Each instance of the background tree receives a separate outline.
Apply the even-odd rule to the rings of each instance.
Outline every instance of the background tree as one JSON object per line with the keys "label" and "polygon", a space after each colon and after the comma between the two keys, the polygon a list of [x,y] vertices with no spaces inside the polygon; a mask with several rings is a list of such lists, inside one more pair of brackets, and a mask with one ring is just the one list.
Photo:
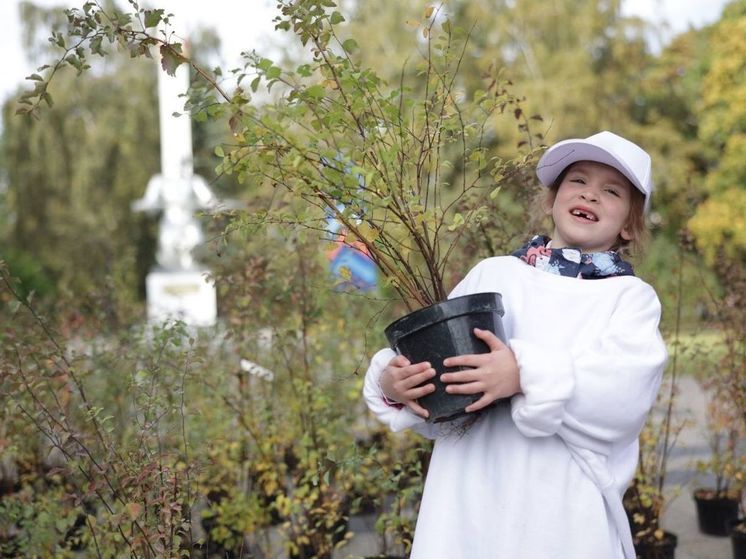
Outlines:
{"label": "background tree", "polygon": [[39,263],[59,293],[72,292],[83,305],[92,303],[90,296],[106,288],[108,304],[114,304],[110,297],[119,296],[134,302],[137,298],[137,278],[148,263],[153,231],[129,207],[130,201],[139,196],[148,180],[159,168],[157,117],[157,101],[155,93],[155,68],[139,62],[122,64],[118,60],[109,71],[88,75],[81,81],[71,72],[64,72],[51,87],[55,102],[43,121],[27,116],[14,115],[16,104],[11,100],[4,107],[4,148],[9,187],[6,202],[14,217],[9,240],[19,253],[31,256]]}
{"label": "background tree", "polygon": [[[160,171],[158,113],[156,82],[158,67],[154,60],[133,60],[124,53],[114,53],[105,59],[96,61],[91,71],[78,75],[70,68],[62,68],[49,90],[54,102],[41,120],[16,113],[18,97],[9,99],[3,107],[2,162],[7,188],[3,198],[0,234],[10,249],[2,253],[14,274],[24,281],[24,290],[74,299],[78,310],[85,312],[97,304],[109,309],[112,320],[127,320],[140,315],[138,302],[144,297],[144,276],[153,264],[157,220],[131,211],[130,202],[141,196],[150,177]],[[44,9],[27,2],[21,6],[25,45],[32,57],[49,57],[54,49],[45,37],[66,27],[64,13],[58,9]],[[194,123],[195,171],[213,179],[216,189],[231,193],[234,183],[228,178],[215,179],[212,147],[224,130],[213,122]],[[206,29],[197,33],[190,45],[198,60],[206,62],[219,45],[219,37]]]}
{"label": "background tree", "polygon": [[696,236],[698,246],[704,253],[709,262],[714,263],[717,256],[724,256],[742,262],[746,256],[746,165],[746,43],[746,1],[736,0],[727,6],[720,21],[713,27],[710,65],[702,81],[702,99],[697,111],[700,121],[699,135],[711,158],[707,176],[703,185],[704,202],[700,205],[690,222],[691,229]]}

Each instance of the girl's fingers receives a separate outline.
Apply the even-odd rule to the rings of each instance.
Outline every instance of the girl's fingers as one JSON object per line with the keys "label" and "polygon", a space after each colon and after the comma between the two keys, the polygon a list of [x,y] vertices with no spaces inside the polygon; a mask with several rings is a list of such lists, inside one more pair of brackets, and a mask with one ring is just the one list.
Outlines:
{"label": "girl's fingers", "polygon": [[402,380],[408,379],[415,375],[425,372],[431,368],[430,363],[426,362],[422,362],[411,365],[403,367],[399,370],[400,378]]}
{"label": "girl's fingers", "polygon": [[[486,354],[467,354],[465,355],[455,356],[445,359],[443,363],[446,367],[459,366],[479,367],[484,362]],[[476,328],[474,330],[474,335],[486,343],[491,352],[507,349],[507,347],[495,334],[488,330],[484,330]]]}
{"label": "girl's fingers", "polygon": [[408,403],[408,407],[415,413],[421,417],[425,418],[425,419],[429,416],[429,412],[416,402],[412,401]]}
{"label": "girl's fingers", "polygon": [[493,333],[491,331],[475,328],[474,331],[475,336],[485,342],[491,351],[496,351],[506,348],[505,344]]}
{"label": "girl's fingers", "polygon": [[389,364],[398,367],[405,367],[410,365],[410,363],[408,359],[403,355],[397,355],[391,360]]}
{"label": "girl's fingers", "polygon": [[467,354],[463,355],[450,357],[443,361],[444,366],[449,367],[463,366],[472,367],[479,367],[485,360],[485,356],[490,354]]}
{"label": "girl's fingers", "polygon": [[468,413],[476,412],[486,407],[492,403],[496,399],[491,396],[485,393],[480,399],[466,407],[465,410]]}
{"label": "girl's fingers", "polygon": [[412,375],[402,380],[402,387],[405,389],[410,389],[417,386],[434,377],[436,373],[434,369],[428,368],[423,371]]}
{"label": "girl's fingers", "polygon": [[426,385],[410,389],[405,392],[406,398],[409,400],[415,400],[427,395],[435,391],[435,385],[431,383]]}
{"label": "girl's fingers", "polygon": [[486,391],[483,382],[469,382],[462,384],[450,384],[446,386],[447,393],[452,394],[474,394]]}
{"label": "girl's fingers", "polygon": [[461,383],[477,381],[481,379],[477,368],[466,370],[449,373],[445,373],[440,376],[440,381],[447,383]]}

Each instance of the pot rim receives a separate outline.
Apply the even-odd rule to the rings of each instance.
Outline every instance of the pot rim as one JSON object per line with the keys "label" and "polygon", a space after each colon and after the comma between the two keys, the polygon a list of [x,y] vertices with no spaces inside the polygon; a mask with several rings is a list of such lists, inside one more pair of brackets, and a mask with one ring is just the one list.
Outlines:
{"label": "pot rim", "polygon": [[[723,496],[719,496],[713,487],[698,487],[693,490],[692,494],[693,500],[710,502],[717,501],[726,501],[739,503],[741,499],[741,491],[739,490],[729,489],[727,494]],[[705,495],[710,494],[712,495]]]}
{"label": "pot rim", "polygon": [[504,314],[501,294],[497,292],[481,292],[461,296],[446,300],[414,311],[394,321],[385,328],[384,333],[391,346],[395,347],[400,339],[432,325],[464,315],[487,312],[497,312],[501,318]]}

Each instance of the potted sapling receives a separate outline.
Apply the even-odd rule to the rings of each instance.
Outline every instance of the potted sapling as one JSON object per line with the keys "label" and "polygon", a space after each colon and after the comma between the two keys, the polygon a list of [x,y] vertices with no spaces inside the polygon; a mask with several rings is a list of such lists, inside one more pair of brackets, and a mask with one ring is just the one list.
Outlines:
{"label": "potted sapling", "polygon": [[735,556],[746,554],[746,521],[739,518],[743,489],[746,478],[746,456],[743,450],[743,442],[746,431],[746,311],[744,307],[744,289],[746,285],[746,275],[740,263],[724,259],[718,273],[725,292],[720,296],[712,295],[711,305],[715,321],[714,329],[718,334],[720,342],[708,352],[710,356],[717,355],[707,376],[701,380],[702,387],[708,393],[707,425],[710,436],[711,453],[708,459],[698,463],[699,471],[714,476],[714,485],[696,488],[693,496],[696,504],[699,530],[706,534],[718,536],[732,535]]}
{"label": "potted sapling", "polygon": [[[96,4],[88,2],[83,10],[67,10],[76,47],[59,62],[85,71],[90,53],[102,54],[103,45],[114,43],[125,46],[133,56],[147,56],[158,47],[164,69],[172,74],[178,64],[190,64],[198,77],[185,106],[197,118],[226,119],[232,139],[217,146],[218,174],[231,174],[271,201],[255,213],[236,212],[228,230],[262,227],[304,227],[324,236],[329,215],[339,223],[344,234],[336,239],[365,254],[378,267],[384,288],[414,313],[385,329],[392,346],[405,355],[414,348],[435,348],[435,354],[408,354],[411,361],[428,360],[442,374],[442,361],[447,355],[488,351],[486,346],[471,333],[476,325],[502,336],[500,294],[479,294],[447,302],[446,273],[461,253],[466,232],[494,214],[495,198],[524,170],[530,168],[543,136],[530,128],[542,117],[527,115],[501,72],[493,68],[485,72],[480,89],[462,86],[459,75],[470,33],[453,27],[438,9],[427,7],[412,38],[417,50],[395,84],[386,83],[374,70],[360,63],[355,39],[344,36],[344,17],[330,0],[279,1],[275,28],[292,32],[307,51],[307,61],[288,71],[256,53],[244,53],[244,66],[235,70],[236,89],[228,93],[217,77],[187,58],[172,34],[162,29],[169,19],[163,10],[145,10],[133,2],[133,14],[110,17]],[[422,404],[431,408],[430,421],[449,419],[479,397],[436,393]],[[35,75],[35,87],[24,99],[26,110],[33,113],[48,96],[48,76]],[[433,329],[430,342],[413,341]]]}
{"label": "potted sapling", "polygon": [[[487,206],[516,175],[531,164],[541,134],[532,134],[518,98],[511,94],[498,73],[486,76],[484,89],[467,93],[459,86],[458,73],[469,34],[452,28],[431,7],[424,12],[419,28],[426,38],[415,66],[416,76],[409,84],[405,67],[400,82],[391,87],[372,70],[357,63],[355,40],[341,37],[338,27],[345,19],[326,2],[283,3],[276,27],[293,30],[311,52],[311,62],[286,72],[265,58],[250,56],[244,73],[252,79],[250,88],[255,91],[264,83],[280,96],[260,109],[233,98],[230,120],[237,143],[219,147],[224,160],[217,170],[271,185],[285,201],[261,216],[266,222],[300,224],[321,229],[319,219],[331,214],[344,230],[344,243],[365,253],[377,266],[388,290],[393,291],[411,313],[384,329],[392,347],[414,362],[429,360],[436,370],[436,392],[422,399],[421,404],[430,411],[430,422],[454,418],[480,395],[447,395],[437,378],[444,371],[443,359],[452,355],[487,352],[487,346],[472,334],[474,327],[488,329],[503,339],[501,294],[476,294],[447,301],[446,276],[448,263],[457,255],[464,232],[486,215]],[[500,116],[515,122],[524,136],[522,152],[509,159],[489,155],[494,140],[492,127]]]}

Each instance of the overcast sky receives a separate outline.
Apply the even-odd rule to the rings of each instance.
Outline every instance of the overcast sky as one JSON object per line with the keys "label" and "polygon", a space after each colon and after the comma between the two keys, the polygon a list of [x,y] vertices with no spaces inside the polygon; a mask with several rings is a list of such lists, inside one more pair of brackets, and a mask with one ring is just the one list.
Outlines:
{"label": "overcast sky", "polygon": [[[175,14],[174,28],[185,36],[192,30],[203,25],[217,29],[222,41],[223,67],[231,67],[238,62],[240,51],[255,48],[260,51],[264,50],[273,31],[272,19],[275,14],[275,0],[269,0],[159,0],[150,0],[150,4],[165,8]],[[668,22],[671,35],[684,30],[691,25],[698,27],[717,20],[727,0],[623,0],[623,13],[636,14],[654,22]],[[0,50],[3,56],[3,70],[0,76],[0,102],[4,101],[35,68],[48,61],[42,60],[29,60],[21,48],[19,5],[22,0],[0,0],[0,21],[6,22],[0,37]],[[82,5],[85,0],[35,0],[36,5],[73,7]]]}

